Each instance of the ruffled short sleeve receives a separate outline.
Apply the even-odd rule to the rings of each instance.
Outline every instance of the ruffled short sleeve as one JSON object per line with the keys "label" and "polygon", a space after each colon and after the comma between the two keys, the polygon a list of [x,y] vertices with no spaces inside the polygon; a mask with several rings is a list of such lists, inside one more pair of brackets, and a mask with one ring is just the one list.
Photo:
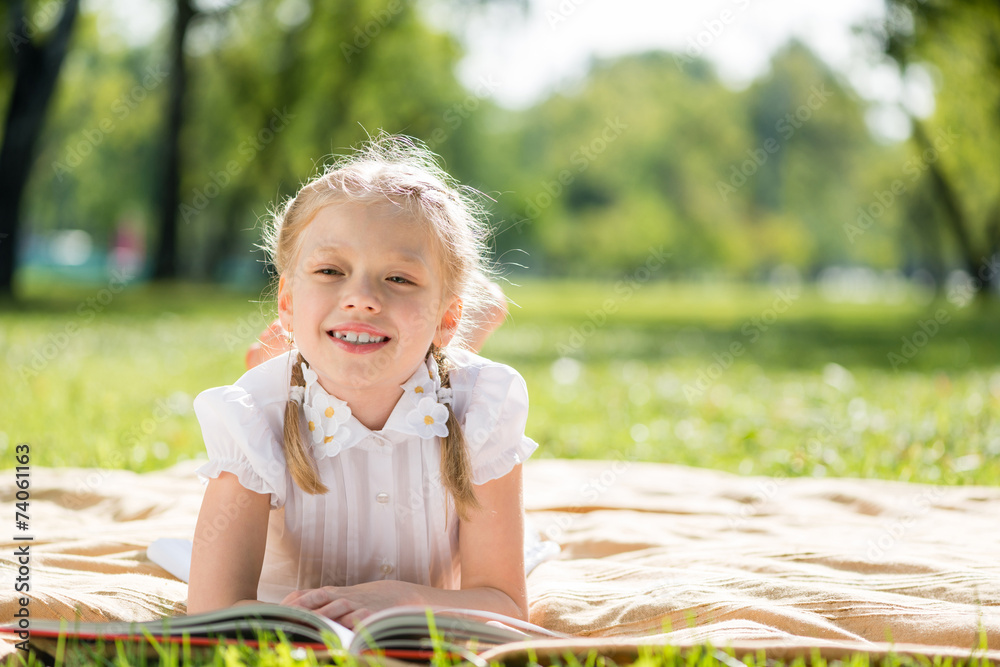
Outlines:
{"label": "ruffled short sleeve", "polygon": [[194,400],[194,408],[202,430],[209,461],[196,470],[203,479],[216,478],[223,472],[229,472],[236,475],[241,485],[253,492],[270,495],[270,505],[273,510],[284,505],[287,487],[286,468],[282,448],[273,429],[250,393],[241,387],[233,385],[214,388],[203,392]]}
{"label": "ruffled short sleeve", "polygon": [[470,452],[473,483],[479,485],[506,475],[517,465],[524,462],[537,448],[537,444],[524,434],[528,411],[528,396],[525,382],[515,370],[500,364],[493,364],[480,367],[464,418],[464,433]]}

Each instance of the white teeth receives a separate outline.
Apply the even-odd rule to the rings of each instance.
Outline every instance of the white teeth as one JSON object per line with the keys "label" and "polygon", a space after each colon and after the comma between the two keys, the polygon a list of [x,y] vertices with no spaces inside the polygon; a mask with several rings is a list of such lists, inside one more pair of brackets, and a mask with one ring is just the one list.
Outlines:
{"label": "white teeth", "polygon": [[356,332],[344,332],[334,331],[333,335],[339,339],[355,344],[379,343],[385,341],[384,337],[373,336],[364,332],[360,333]]}

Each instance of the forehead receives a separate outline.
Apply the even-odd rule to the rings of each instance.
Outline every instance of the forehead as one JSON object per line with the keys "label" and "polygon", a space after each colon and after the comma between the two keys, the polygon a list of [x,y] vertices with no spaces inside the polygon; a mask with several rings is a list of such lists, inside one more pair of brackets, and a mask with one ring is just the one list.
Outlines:
{"label": "forehead", "polygon": [[305,230],[302,238],[301,257],[305,259],[318,253],[337,252],[396,259],[404,259],[417,263],[423,263],[429,268],[439,268],[441,261],[440,245],[429,224],[392,204],[366,204],[350,202],[327,205],[317,211]]}

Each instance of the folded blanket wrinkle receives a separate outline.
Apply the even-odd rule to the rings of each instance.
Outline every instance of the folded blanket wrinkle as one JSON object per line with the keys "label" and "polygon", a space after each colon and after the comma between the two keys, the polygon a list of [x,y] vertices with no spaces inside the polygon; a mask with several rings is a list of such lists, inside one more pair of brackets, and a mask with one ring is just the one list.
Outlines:
{"label": "folded blanket wrinkle", "polygon": [[[588,494],[607,469],[607,461],[541,461],[526,470],[526,487],[535,490],[525,499],[542,533],[562,544],[563,560],[542,565],[529,580],[532,617],[541,624],[581,636],[639,635],[659,631],[666,620],[676,629],[687,619],[706,630],[716,625],[719,633],[707,635],[721,641],[754,638],[762,626],[800,637],[873,642],[895,641],[970,648],[984,635],[991,646],[1000,646],[1000,567],[991,553],[997,553],[996,513],[1000,506],[1000,490],[969,487],[940,487],[869,480],[749,478],[666,465],[634,464],[616,484],[607,485],[597,503]],[[752,621],[747,634],[727,621]],[[579,486],[553,484],[553,480],[575,480]]]}
{"label": "folded blanket wrinkle", "polygon": [[[831,655],[849,648],[886,647],[886,640],[941,650],[972,650],[985,638],[990,649],[1000,648],[1000,535],[1000,488],[942,487],[871,480],[743,477],[716,471],[628,461],[533,460],[525,464],[525,501],[530,519],[544,538],[561,544],[559,559],[542,563],[528,576],[531,622],[575,636],[579,646],[623,647],[652,642],[736,644],[765,641],[771,647],[815,647]],[[184,612],[188,586],[146,558],[146,547],[158,538],[191,538],[204,489],[193,473],[199,462],[185,462],[166,470],[142,475],[120,470],[32,469],[31,618],[79,618],[87,620],[148,620]],[[0,549],[0,576],[13,581],[18,565],[13,540]],[[0,612],[10,619],[21,595],[9,587],[0,594]],[[14,475],[0,476],[0,496],[10,507],[15,500]]]}

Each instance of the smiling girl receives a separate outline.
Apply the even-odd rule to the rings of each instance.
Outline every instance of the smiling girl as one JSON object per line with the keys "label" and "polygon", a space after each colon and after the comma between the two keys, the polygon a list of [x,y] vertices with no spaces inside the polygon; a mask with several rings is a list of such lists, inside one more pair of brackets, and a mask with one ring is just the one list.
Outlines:
{"label": "smiling girl", "polygon": [[399,604],[442,605],[491,611],[526,619],[521,464],[538,446],[524,435],[528,399],[524,383],[515,371],[465,350],[462,337],[477,326],[463,312],[489,312],[494,293],[485,287],[481,214],[463,190],[435,165],[431,155],[405,138],[381,136],[303,187],[275,218],[267,242],[279,274],[278,309],[282,327],[294,338],[292,349],[249,370],[236,384],[204,391],[194,402],[210,459],[198,472],[209,480],[195,534],[188,603],[189,614],[257,600],[310,608],[349,626],[373,612]]}

